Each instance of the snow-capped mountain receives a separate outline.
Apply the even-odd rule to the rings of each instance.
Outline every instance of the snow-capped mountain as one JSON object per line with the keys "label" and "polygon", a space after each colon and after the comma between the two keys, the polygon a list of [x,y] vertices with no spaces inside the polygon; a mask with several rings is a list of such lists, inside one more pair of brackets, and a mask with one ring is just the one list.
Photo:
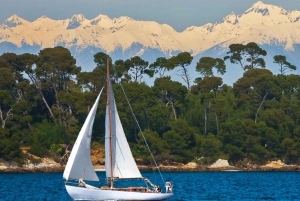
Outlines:
{"label": "snow-capped mountain", "polygon": [[60,20],[53,20],[43,16],[32,22],[27,21],[15,15],[12,16],[0,24],[0,54],[6,52],[13,52],[20,53],[29,52],[37,54],[39,50],[48,47],[53,47],[60,45],[69,48],[73,55],[84,70],[90,70],[94,69],[93,56],[96,52],[102,51],[112,55],[113,59],[127,59],[137,54],[151,62],[159,56],[164,56],[168,57],[183,51],[189,51],[193,56],[199,60],[200,56],[207,55],[214,57],[223,57],[226,52],[229,45],[233,43],[242,43],[255,42],[262,46],[272,58],[273,57],[270,53],[282,54],[287,56],[291,63],[300,62],[294,58],[300,51],[300,11],[288,11],[278,6],[265,4],[260,1],[240,15],[232,13],[223,18],[222,22],[213,24],[209,23],[203,26],[199,27],[194,26],[186,28],[183,32],[178,32],[170,26],[166,24],[160,24],[153,21],[138,21],[127,17],[123,17],[111,19],[105,15],[100,15],[91,20],[87,19],[81,14],[75,15],[70,19]]}

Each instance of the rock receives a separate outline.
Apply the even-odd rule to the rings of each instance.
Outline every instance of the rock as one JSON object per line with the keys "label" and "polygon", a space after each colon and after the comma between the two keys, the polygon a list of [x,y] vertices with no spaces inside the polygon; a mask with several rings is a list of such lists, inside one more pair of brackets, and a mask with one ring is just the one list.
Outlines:
{"label": "rock", "polygon": [[0,162],[0,170],[8,168],[8,163],[6,162]]}
{"label": "rock", "polygon": [[234,166],[230,166],[227,160],[222,159],[218,159],[215,163],[208,167],[211,168],[221,168],[228,167],[232,167]]}
{"label": "rock", "polygon": [[36,168],[35,167],[35,165],[31,163],[28,165],[29,170],[30,169]]}
{"label": "rock", "polygon": [[261,167],[264,168],[280,168],[284,166],[285,164],[280,160],[276,161],[272,161],[267,164]]}
{"label": "rock", "polygon": [[197,168],[198,164],[197,166],[197,163],[193,162],[190,162],[182,167],[187,168]]}
{"label": "rock", "polygon": [[6,162],[5,160],[4,162],[0,162],[0,170],[9,168],[14,169],[18,168],[18,164],[14,162],[10,163]]}

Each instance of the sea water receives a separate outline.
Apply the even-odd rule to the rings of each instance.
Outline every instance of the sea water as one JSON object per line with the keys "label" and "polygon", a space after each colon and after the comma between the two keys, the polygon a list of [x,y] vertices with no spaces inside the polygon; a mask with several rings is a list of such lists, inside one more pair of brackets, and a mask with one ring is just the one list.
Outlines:
{"label": "sea water", "polygon": [[[172,181],[174,186],[173,191],[175,195],[167,200],[172,201],[177,201],[224,200],[239,200],[243,201],[264,200],[275,200],[279,201],[290,200],[300,200],[300,172],[162,172],[164,181]],[[70,201],[72,200],[65,190],[64,182],[62,178],[62,173],[0,173],[0,201]],[[142,172],[143,176],[150,178],[153,182],[158,184],[163,188],[163,183],[159,174],[150,172]],[[105,181],[105,172],[99,172],[100,183]]]}

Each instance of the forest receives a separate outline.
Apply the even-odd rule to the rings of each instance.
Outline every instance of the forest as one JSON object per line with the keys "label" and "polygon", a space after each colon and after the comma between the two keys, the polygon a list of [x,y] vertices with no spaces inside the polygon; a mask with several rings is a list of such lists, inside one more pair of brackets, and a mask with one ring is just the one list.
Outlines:
{"label": "forest", "polygon": [[[188,52],[182,52],[169,58],[157,58],[155,62],[150,63],[137,56],[124,60],[111,61],[111,73],[119,115],[135,158],[147,163],[149,156],[139,128],[140,127],[157,162],[170,161],[185,163],[192,161],[203,164],[209,164],[220,158],[229,160],[233,164],[249,162],[257,164],[262,164],[269,160],[281,160],[288,164],[299,164],[300,144],[300,76],[292,73],[297,69],[282,55],[273,55],[274,63],[278,68],[277,74],[272,73],[263,59],[268,53],[254,42],[246,44],[233,44],[228,47],[228,52],[224,58],[201,57],[195,66],[190,65],[194,57]],[[95,68],[90,72],[83,72],[68,49],[59,46],[41,50],[37,55],[27,53],[19,55],[12,53],[6,53],[0,56],[0,160],[23,164],[25,158],[19,147],[30,146],[29,153],[42,157],[48,156],[59,160],[65,153],[64,144],[71,148],[89,111],[101,89],[105,85],[107,53],[99,52],[94,55]],[[102,94],[93,129],[92,148],[104,147],[106,94]],[[226,74],[226,61],[231,63],[231,67],[245,72],[232,86],[225,85],[219,75]],[[174,81],[164,73],[174,69],[178,70],[182,82]],[[120,85],[124,88],[139,125],[136,124]],[[146,76],[155,77],[154,86],[148,86],[143,80]],[[191,81],[189,73],[193,67],[199,74],[199,78]]]}

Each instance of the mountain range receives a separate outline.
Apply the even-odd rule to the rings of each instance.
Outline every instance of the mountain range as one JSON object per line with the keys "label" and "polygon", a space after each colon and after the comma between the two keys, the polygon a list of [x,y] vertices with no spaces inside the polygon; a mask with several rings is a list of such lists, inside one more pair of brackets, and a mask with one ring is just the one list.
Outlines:
{"label": "mountain range", "polygon": [[[152,21],[140,21],[127,17],[116,18],[112,19],[105,15],[100,15],[93,19],[87,19],[81,14],[74,15],[71,19],[59,20],[54,20],[47,17],[43,16],[31,22],[21,18],[16,15],[11,16],[0,25],[0,54],[7,52],[13,52],[20,54],[27,52],[37,54],[42,49],[48,47],[63,46],[69,49],[74,57],[77,59],[77,64],[82,67],[83,71],[91,71],[95,66],[93,59],[93,55],[101,51],[111,55],[113,60],[122,59],[127,59],[133,56],[137,55],[151,63],[158,57],[169,57],[183,51],[188,51],[195,57],[190,68],[192,78],[200,77],[194,72],[196,63],[202,56],[206,56],[223,58],[228,50],[229,45],[235,43],[242,43],[255,42],[267,51],[268,55],[265,59],[267,63],[267,68],[272,70],[276,74],[279,72],[276,65],[272,61],[274,55],[285,55],[288,61],[295,65],[300,67],[300,62],[298,58],[300,51],[300,10],[289,11],[275,5],[269,5],[259,1],[242,14],[238,15],[232,13],[225,17],[218,23],[209,23],[199,27],[193,26],[186,28],[183,32],[178,32],[170,26],[166,24],[162,24]],[[230,84],[237,80],[242,75],[243,71],[238,66],[227,63],[227,72],[223,78],[224,82]],[[174,72],[169,74],[174,77],[177,72]]]}

